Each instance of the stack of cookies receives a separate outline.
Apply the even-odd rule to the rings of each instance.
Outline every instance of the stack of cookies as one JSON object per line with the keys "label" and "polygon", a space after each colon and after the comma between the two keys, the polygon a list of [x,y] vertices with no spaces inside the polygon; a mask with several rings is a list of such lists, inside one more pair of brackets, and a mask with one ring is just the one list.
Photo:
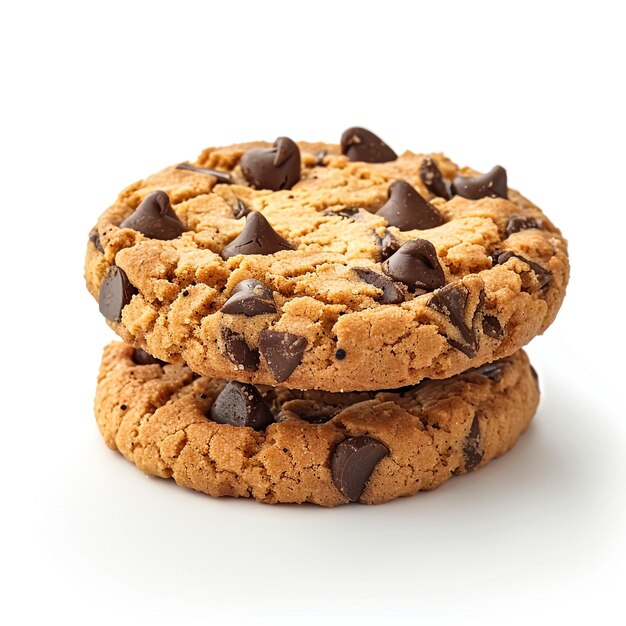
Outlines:
{"label": "stack of cookies", "polygon": [[86,259],[86,282],[108,324],[123,339],[104,348],[94,410],[104,440],[142,470],[214,496],[252,497],[261,502],[312,502],[326,507],[352,502],[379,503],[435,488],[454,475],[474,470],[507,451],[525,430],[537,409],[539,393],[536,375],[521,347],[551,324],[562,302],[569,272],[565,239],[538,208],[507,185],[507,171],[498,165],[484,175],[456,165],[442,154],[397,153],[367,129],[351,128],[342,133],[340,145],[299,142],[281,136],[272,144],[260,142],[206,149],[195,162],[173,165],[125,189],[90,234]]}

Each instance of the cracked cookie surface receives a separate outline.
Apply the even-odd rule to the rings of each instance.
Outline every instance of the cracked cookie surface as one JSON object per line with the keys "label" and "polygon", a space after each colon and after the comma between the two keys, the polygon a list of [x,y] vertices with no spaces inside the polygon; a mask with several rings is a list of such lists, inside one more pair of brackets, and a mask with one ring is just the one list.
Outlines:
{"label": "cracked cookie surface", "polygon": [[[427,380],[404,390],[336,394],[318,391],[296,391],[278,387],[253,387],[195,375],[186,365],[153,363],[154,359],[137,358],[134,348],[116,341],[105,348],[98,380],[95,409],[98,426],[108,446],[120,452],[145,473],[175,480],[178,484],[215,496],[251,497],[265,503],[313,503],[329,507],[353,501],[378,503],[436,488],[454,475],[476,469],[510,449],[530,423],[539,401],[538,381],[524,351],[446,380]],[[245,394],[230,394],[229,387],[245,388]],[[231,424],[247,417],[252,427]],[[217,423],[215,417],[230,423]]]}
{"label": "cracked cookie surface", "polygon": [[[417,383],[423,378],[444,378],[513,353],[550,325],[562,303],[569,274],[566,243],[558,230],[536,206],[496,178],[494,197],[468,198],[453,192],[479,196],[503,170],[493,169],[481,184],[472,183],[473,170],[458,167],[441,154],[425,155],[407,152],[383,164],[349,160],[337,145],[298,143],[283,138],[287,174],[265,184],[289,189],[256,189],[245,177],[240,164],[243,155],[252,153],[249,179],[261,186],[271,145],[259,142],[205,150],[194,165],[172,166],[127,188],[101,217],[88,242],[85,273],[88,289],[99,302],[109,324],[125,341],[169,362],[187,363],[196,373],[252,383],[334,391],[391,388]],[[248,279],[259,283],[248,295],[234,292]],[[290,158],[298,148],[301,161]]]}

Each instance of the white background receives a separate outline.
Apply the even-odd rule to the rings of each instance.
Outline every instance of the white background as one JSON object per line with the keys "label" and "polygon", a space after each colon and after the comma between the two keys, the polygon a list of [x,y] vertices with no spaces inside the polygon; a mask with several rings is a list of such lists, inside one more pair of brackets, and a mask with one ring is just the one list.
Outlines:
{"label": "white background", "polygon": [[[626,431],[624,403],[624,141],[624,35],[617,2],[260,2],[170,3],[4,2],[0,14],[1,111],[2,398],[0,441],[3,465],[0,606],[4,623],[127,624],[255,624],[414,623],[435,624],[624,623]],[[498,162],[508,169],[510,183],[545,209],[571,241],[572,282],[556,325],[529,347],[545,393],[535,424],[509,455],[436,491],[377,507],[262,506],[250,501],[215,500],[176,487],[172,482],[148,478],[102,444],[91,411],[101,347],[112,337],[83,285],[82,266],[87,234],[99,214],[125,185],[166,165],[193,158],[206,146],[287,135],[295,139],[334,140],[350,125],[369,126],[397,150],[444,151],[456,161],[485,171]]]}

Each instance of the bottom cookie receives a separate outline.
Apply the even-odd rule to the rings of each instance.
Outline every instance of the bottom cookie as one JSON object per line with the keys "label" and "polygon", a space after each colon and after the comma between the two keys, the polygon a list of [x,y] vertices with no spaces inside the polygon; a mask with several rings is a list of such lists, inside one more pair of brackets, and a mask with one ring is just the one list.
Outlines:
{"label": "bottom cookie", "polygon": [[539,393],[536,376],[523,350],[507,358],[444,380],[427,380],[411,388],[373,392],[333,393],[253,386],[196,376],[184,365],[162,364],[143,352],[116,341],[105,348],[99,375],[95,403],[96,421],[108,446],[119,451],[145,473],[175,480],[178,484],[216,496],[252,497],[264,503],[313,503],[328,507],[353,501],[376,504],[437,487],[451,477],[477,468],[510,449],[529,424],[537,408]]}

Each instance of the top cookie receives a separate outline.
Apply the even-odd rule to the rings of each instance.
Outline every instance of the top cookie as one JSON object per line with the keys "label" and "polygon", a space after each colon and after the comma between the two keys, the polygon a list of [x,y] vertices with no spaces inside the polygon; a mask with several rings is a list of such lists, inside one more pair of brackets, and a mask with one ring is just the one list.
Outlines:
{"label": "top cookie", "polygon": [[170,167],[128,187],[102,216],[90,236],[86,260],[86,283],[112,328],[126,341],[168,362],[184,362],[200,374],[253,383],[332,391],[392,388],[414,384],[425,378],[443,378],[511,354],[549,326],[561,305],[569,274],[565,239],[536,206],[507,186],[506,171],[498,165],[485,175],[456,165],[441,154],[396,153],[365,129],[348,129],[339,145],[278,140],[273,144],[258,142],[205,150],[195,163]]}

